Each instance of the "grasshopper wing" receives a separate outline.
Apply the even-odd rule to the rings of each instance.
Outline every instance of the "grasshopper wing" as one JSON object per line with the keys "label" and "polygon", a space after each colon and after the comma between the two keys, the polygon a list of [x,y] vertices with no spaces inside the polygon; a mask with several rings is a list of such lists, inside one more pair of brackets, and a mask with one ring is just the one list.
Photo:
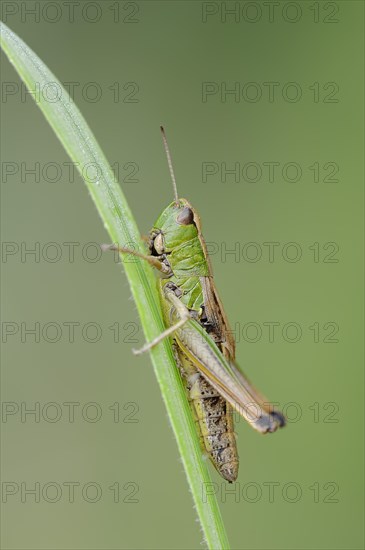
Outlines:
{"label": "grasshopper wing", "polygon": [[217,346],[204,329],[197,321],[192,319],[176,331],[175,336],[178,345],[182,351],[193,363],[206,379],[254,429],[262,433],[273,432],[285,425],[285,417],[278,411],[274,410],[270,404],[252,385],[232,360],[227,360]]}

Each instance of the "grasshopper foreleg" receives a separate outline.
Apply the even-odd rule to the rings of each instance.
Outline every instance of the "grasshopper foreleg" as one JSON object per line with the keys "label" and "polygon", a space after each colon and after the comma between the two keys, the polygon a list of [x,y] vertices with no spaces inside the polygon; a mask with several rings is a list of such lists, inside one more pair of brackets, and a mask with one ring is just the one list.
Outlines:
{"label": "grasshopper foreleg", "polygon": [[100,248],[104,251],[108,250],[117,251],[123,254],[127,254],[135,256],[145,260],[161,272],[170,276],[171,270],[167,265],[160,261],[157,257],[150,255],[143,254],[139,252],[125,247],[121,247],[115,244],[103,244]]}

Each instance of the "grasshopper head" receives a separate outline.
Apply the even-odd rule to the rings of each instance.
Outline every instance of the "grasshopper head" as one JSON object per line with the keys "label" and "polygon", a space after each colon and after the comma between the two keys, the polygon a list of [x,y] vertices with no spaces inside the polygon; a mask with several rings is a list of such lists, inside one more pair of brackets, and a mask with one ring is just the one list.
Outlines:
{"label": "grasshopper head", "polygon": [[198,218],[195,211],[186,199],[179,199],[177,204],[175,201],[166,207],[157,220],[150,234],[150,248],[152,253],[156,255],[169,254],[178,247],[195,238],[198,236],[197,222]]}
{"label": "grasshopper head", "polygon": [[190,275],[195,274],[199,276],[208,275],[209,270],[206,258],[206,252],[201,234],[199,216],[187,200],[179,197],[170,153],[165,133],[162,125],[160,128],[164,145],[173,186],[175,200],[162,212],[150,234],[150,254],[158,256],[165,255],[165,261],[176,275],[180,271],[185,277],[190,271]]}

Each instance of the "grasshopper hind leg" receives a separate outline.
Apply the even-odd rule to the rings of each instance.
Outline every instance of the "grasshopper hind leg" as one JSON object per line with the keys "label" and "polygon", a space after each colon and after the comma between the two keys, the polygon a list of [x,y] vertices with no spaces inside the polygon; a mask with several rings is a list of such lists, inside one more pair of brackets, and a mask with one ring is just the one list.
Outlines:
{"label": "grasshopper hind leg", "polygon": [[195,421],[200,441],[201,448],[204,454],[209,456],[210,460],[220,475],[227,481],[231,483],[236,481],[238,475],[239,461],[233,424],[232,408],[205,379],[190,360],[179,348],[176,342],[173,346],[176,360],[187,391],[187,395]]}

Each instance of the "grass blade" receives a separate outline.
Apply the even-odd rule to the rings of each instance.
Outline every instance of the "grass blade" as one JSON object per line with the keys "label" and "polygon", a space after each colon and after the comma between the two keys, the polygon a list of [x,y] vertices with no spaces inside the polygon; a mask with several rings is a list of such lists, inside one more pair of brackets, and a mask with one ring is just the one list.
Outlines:
{"label": "grass blade", "polygon": [[[0,28],[2,48],[26,85],[72,160],[76,163],[105,226],[109,234],[111,242],[124,243],[135,243],[138,249],[143,252],[144,248],[137,226],[123,194],[105,157],[87,124],[65,89],[34,52],[14,33],[2,22]],[[155,372],[174,432],[191,491],[207,545],[212,549],[228,549],[229,545],[216,498],[213,494],[206,494],[203,502],[203,491],[211,482],[207,464],[203,461],[198,439],[184,390],[174,360],[170,343],[166,340],[151,351],[151,356]],[[150,341],[164,329],[155,283],[155,275],[145,261],[136,259],[136,261],[123,263],[129,283],[140,317],[146,340]]]}

